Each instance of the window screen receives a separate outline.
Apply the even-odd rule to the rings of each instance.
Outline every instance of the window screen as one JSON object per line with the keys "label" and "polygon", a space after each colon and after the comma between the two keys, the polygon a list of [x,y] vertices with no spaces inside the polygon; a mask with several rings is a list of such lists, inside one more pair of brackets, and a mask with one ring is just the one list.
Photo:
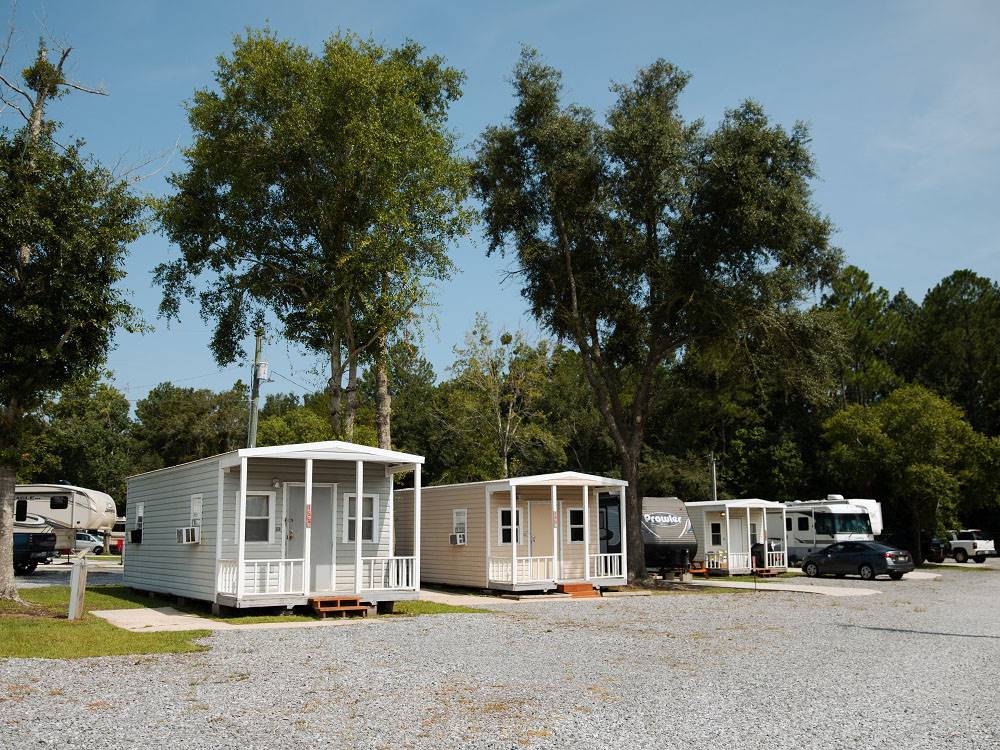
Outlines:
{"label": "window screen", "polygon": [[67,509],[69,505],[69,496],[52,496],[49,501],[50,509],[55,510],[60,510]]}
{"label": "window screen", "polygon": [[576,508],[569,509],[569,541],[572,543],[584,543],[584,513],[582,509]]}
{"label": "window screen", "polygon": [[711,542],[712,546],[721,546],[722,542],[721,523],[715,522],[710,524]]}
{"label": "window screen", "polygon": [[268,542],[270,525],[270,497],[266,495],[252,495],[248,494],[246,498],[245,537],[246,542]]}

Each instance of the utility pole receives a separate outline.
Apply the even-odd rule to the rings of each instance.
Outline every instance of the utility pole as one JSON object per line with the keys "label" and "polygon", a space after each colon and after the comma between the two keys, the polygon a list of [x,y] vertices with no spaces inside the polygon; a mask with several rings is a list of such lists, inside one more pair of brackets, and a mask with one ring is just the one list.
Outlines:
{"label": "utility pole", "polygon": [[256,447],[260,389],[260,382],[268,380],[268,363],[261,360],[264,329],[256,329],[256,336],[255,353],[252,377],[252,385],[248,435],[248,448]]}
{"label": "utility pole", "polygon": [[710,454],[711,485],[712,501],[717,503],[717,488],[716,467],[716,463],[713,450]]}

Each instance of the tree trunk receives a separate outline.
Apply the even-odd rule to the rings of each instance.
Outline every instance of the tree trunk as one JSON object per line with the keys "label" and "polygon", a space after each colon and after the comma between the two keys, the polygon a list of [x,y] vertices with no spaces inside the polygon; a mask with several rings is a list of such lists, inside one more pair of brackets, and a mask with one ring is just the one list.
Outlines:
{"label": "tree trunk", "polygon": [[376,420],[378,448],[391,449],[391,395],[389,391],[388,364],[388,337],[383,332],[378,339],[377,348],[374,364],[376,385]]}
{"label": "tree trunk", "polygon": [[349,442],[353,441],[356,417],[358,390],[358,355],[356,351],[350,350],[348,354],[348,370],[347,401],[343,419],[343,431],[344,439]]}
{"label": "tree trunk", "polygon": [[639,456],[622,456],[621,461],[622,478],[629,482],[626,490],[627,548],[628,579],[632,580],[646,578],[646,573],[644,545],[641,530],[641,498],[639,494]]}
{"label": "tree trunk", "polygon": [[329,350],[330,362],[330,377],[329,382],[330,400],[329,417],[331,432],[334,437],[338,438],[342,436],[342,416],[343,368],[342,352],[339,341],[332,343]]}
{"label": "tree trunk", "polygon": [[13,565],[13,531],[15,512],[15,469],[11,466],[3,463],[0,467],[0,600],[21,602],[16,586]]}

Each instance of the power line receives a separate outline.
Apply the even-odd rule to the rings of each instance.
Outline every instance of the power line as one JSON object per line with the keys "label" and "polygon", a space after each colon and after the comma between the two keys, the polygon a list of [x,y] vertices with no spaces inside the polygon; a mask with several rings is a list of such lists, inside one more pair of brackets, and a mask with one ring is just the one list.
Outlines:
{"label": "power line", "polygon": [[313,386],[307,386],[297,382],[277,371],[271,368],[270,372],[275,375],[292,384],[306,391],[312,392],[317,389]]}

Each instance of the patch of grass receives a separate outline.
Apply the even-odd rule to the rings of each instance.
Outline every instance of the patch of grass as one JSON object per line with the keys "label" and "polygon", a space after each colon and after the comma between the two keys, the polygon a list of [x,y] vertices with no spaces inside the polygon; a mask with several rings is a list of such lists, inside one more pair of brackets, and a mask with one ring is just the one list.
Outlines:
{"label": "patch of grass", "polygon": [[459,605],[452,605],[422,600],[409,600],[395,602],[393,616],[406,616],[472,613],[488,613],[488,610]]}
{"label": "patch of grass", "polygon": [[697,595],[706,594],[710,595],[717,594],[732,594],[753,593],[753,589],[712,587],[693,586],[687,587],[682,584],[677,584],[676,587],[651,589],[652,595],[689,595],[693,594]]}

